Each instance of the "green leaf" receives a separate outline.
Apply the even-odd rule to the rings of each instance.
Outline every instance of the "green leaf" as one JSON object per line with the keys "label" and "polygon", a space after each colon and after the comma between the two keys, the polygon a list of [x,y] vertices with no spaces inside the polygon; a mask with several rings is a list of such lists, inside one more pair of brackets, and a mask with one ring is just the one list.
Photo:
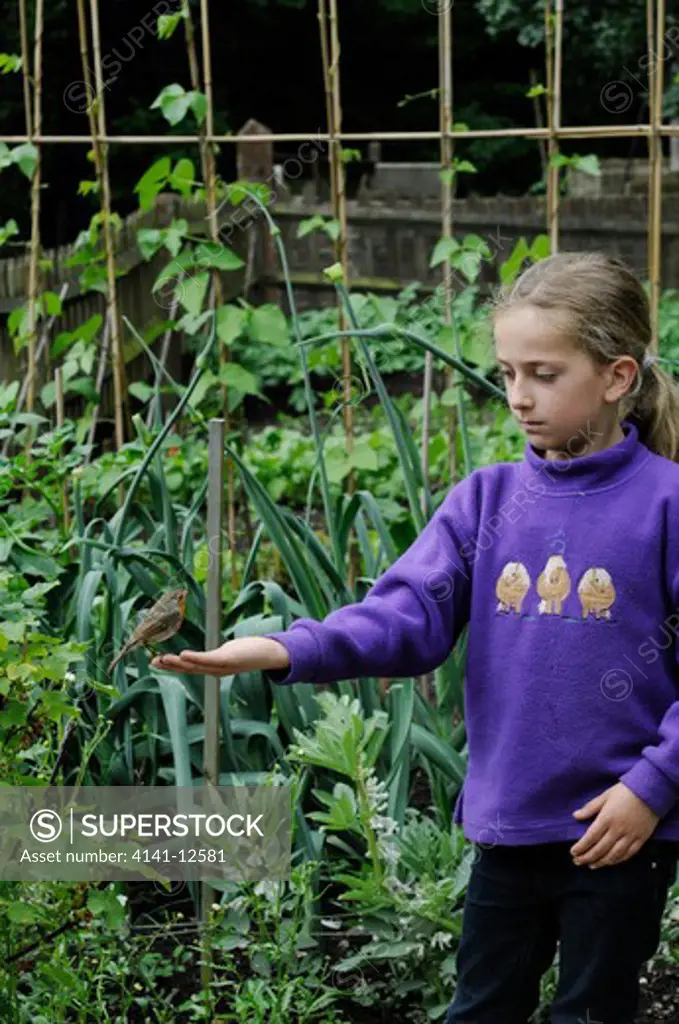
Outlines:
{"label": "green leaf", "polygon": [[[57,962],[54,960],[47,960],[44,964],[44,975],[47,986],[56,990],[58,989],[80,994],[81,999],[86,990],[80,981],[77,972],[66,965],[67,964]],[[35,1017],[36,1024],[43,1024],[45,1018]]]}
{"label": "green leaf", "polygon": [[313,795],[328,808],[329,812],[309,812],[308,817],[323,824],[326,828],[338,831],[354,830],[361,833],[361,825],[357,810],[356,796],[351,786],[343,782],[336,782],[331,794],[319,789],[313,789]]}
{"label": "green leaf", "polygon": [[66,361],[63,367],[63,376],[65,381],[69,381],[78,373],[79,365],[77,360],[70,359]]}
{"label": "green leaf", "polygon": [[157,28],[158,40],[164,40],[170,38],[174,32],[182,18],[183,12],[180,11],[176,13],[163,15],[158,16]]}
{"label": "green leaf", "polygon": [[108,281],[106,268],[102,265],[91,264],[87,266],[80,276],[79,281],[81,288],[84,292],[93,291],[106,295],[108,291]]}
{"label": "green leaf", "polygon": [[164,156],[155,161],[133,188],[139,196],[141,210],[147,210],[151,208],[157,195],[167,183],[171,172],[171,160],[169,156]]}
{"label": "green leaf", "polygon": [[160,109],[162,114],[171,126],[175,126],[184,118],[190,106],[192,97],[179,83],[172,83],[164,88],[159,94],[151,105],[150,109]]}
{"label": "green leaf", "polygon": [[19,71],[23,65],[22,59],[19,55],[13,54],[0,53],[0,73],[5,74]]}
{"label": "green leaf", "polygon": [[220,367],[219,378],[220,382],[235,390],[241,395],[261,395],[256,376],[246,369],[238,364],[231,362],[227,362]]}
{"label": "green leaf", "polygon": [[337,241],[340,235],[341,230],[341,226],[339,221],[335,219],[331,219],[324,223],[323,230],[333,241]]}
{"label": "green leaf", "polygon": [[371,446],[367,440],[357,440],[349,457],[349,461],[352,466],[360,470],[377,471],[379,467],[379,459],[378,452]]}
{"label": "green leaf", "polygon": [[35,584],[23,592],[21,596],[22,603],[33,605],[41,603],[41,598],[47,593],[59,585],[57,581]]}
{"label": "green leaf", "polygon": [[338,484],[347,476],[351,469],[351,464],[346,454],[342,449],[336,448],[337,449],[328,448],[325,453],[326,461],[326,469],[328,481],[333,484]]}
{"label": "green leaf", "polygon": [[98,194],[99,190],[99,182],[95,179],[86,179],[80,181],[78,185],[77,194],[85,197],[91,194]]}
{"label": "green leaf", "polygon": [[212,370],[206,368],[201,375],[195,388],[191,398],[191,403],[194,408],[198,408],[210,389],[220,382]]}
{"label": "green leaf", "polygon": [[188,312],[194,316],[198,316],[202,309],[203,302],[205,298],[209,284],[210,276],[208,272],[203,272],[185,280],[179,284],[179,299],[181,304]]}
{"label": "green leaf", "polygon": [[40,576],[48,579],[56,579],[61,573],[61,569],[57,562],[49,556],[44,554],[22,548],[15,548],[13,554],[13,558],[20,572],[27,574]]}
{"label": "green leaf", "polygon": [[575,164],[576,169],[583,173],[593,176],[599,177],[601,175],[601,171],[598,154],[588,154],[581,157],[577,157]]}
{"label": "green leaf", "polygon": [[[402,940],[402,941],[370,943],[366,955],[371,959],[399,959],[407,957],[414,953],[418,948],[419,943],[415,941]],[[346,964],[349,960],[341,962]],[[338,965],[338,972],[341,965]]]}
{"label": "green leaf", "polygon": [[227,247],[217,242],[210,242],[197,245],[193,255],[193,261],[195,266],[203,268],[212,268],[227,271],[232,271],[238,269],[244,265],[243,261],[237,254]]}
{"label": "green leaf", "polygon": [[448,259],[460,248],[459,242],[453,238],[440,238],[435,247],[429,263],[429,267],[434,267]]}
{"label": "green leaf", "polygon": [[11,219],[6,222],[4,226],[0,228],[0,246],[4,244],[12,237],[19,233],[18,225],[14,219]]}
{"label": "green leaf", "polygon": [[10,335],[14,338],[22,337],[28,332],[28,308],[27,304],[16,307],[10,313],[7,321],[7,325]]}
{"label": "green leaf", "polygon": [[477,254],[487,259],[490,259],[492,255],[489,246],[482,237],[474,233],[469,233],[464,238],[464,247],[469,250],[473,250]]}
{"label": "green leaf", "polygon": [[187,222],[183,218],[173,222],[169,227],[161,232],[161,242],[171,255],[176,258],[182,247],[188,228]]}
{"label": "green leaf", "polygon": [[0,142],[0,171],[10,166],[13,162],[12,152],[4,142]]}
{"label": "green leaf", "polygon": [[43,311],[50,316],[60,315],[62,311],[62,303],[60,297],[51,291],[45,291],[41,297],[42,301],[41,303]]}
{"label": "green leaf", "polygon": [[154,388],[142,381],[138,381],[129,385],[128,390],[132,395],[144,403],[148,402],[154,393]]}
{"label": "green leaf", "polygon": [[12,151],[12,162],[17,165],[25,176],[30,180],[32,179],[38,159],[38,151],[36,146],[30,142],[26,142],[16,147]]}
{"label": "green leaf", "polygon": [[15,423],[27,426],[36,427],[49,422],[47,418],[38,414],[32,413],[17,413],[13,418]]}
{"label": "green leaf", "polygon": [[30,925],[35,923],[41,921],[43,916],[36,907],[24,902],[15,899],[5,905],[4,909],[8,919],[12,923],[18,925]]}
{"label": "green leaf", "polygon": [[176,164],[170,178],[170,185],[186,197],[190,195],[193,186],[195,182],[195,170],[193,162],[187,158],[182,158]]}
{"label": "green leaf", "polygon": [[89,345],[97,335],[103,323],[103,315],[100,313],[95,313],[86,321],[74,329],[72,333],[74,337],[77,341],[82,341],[85,345]]}
{"label": "green leaf", "polygon": [[251,337],[256,341],[273,345],[279,347],[284,347],[290,345],[290,333],[284,313],[277,305],[270,303],[253,309],[250,319],[249,329]]}
{"label": "green leaf", "polygon": [[521,236],[517,242],[508,259],[500,265],[500,279],[503,284],[507,284],[514,280],[522,266],[523,260],[529,257],[529,249],[525,237]]}
{"label": "green leaf", "polygon": [[210,309],[203,311],[200,315],[196,316],[188,312],[176,322],[176,331],[183,331],[188,334],[193,335],[198,333],[205,322],[212,317],[212,313]]}
{"label": "green leaf", "polygon": [[162,246],[163,242],[162,233],[160,229],[154,228],[142,228],[137,231],[137,243],[142,256],[144,260],[150,260]]}
{"label": "green leaf", "polygon": [[47,691],[42,695],[41,704],[41,711],[51,720],[57,722],[62,716],[67,715],[72,716],[74,711],[73,704],[67,701],[62,693],[57,691]]}
{"label": "green leaf", "polygon": [[540,84],[536,84],[530,88],[526,94],[526,98],[534,98],[547,93],[547,90],[544,85]]}
{"label": "green leaf", "polygon": [[40,392],[41,403],[46,408],[50,408],[55,404],[56,398],[56,386],[54,381],[50,381],[45,385],[43,386]]}
{"label": "green leaf", "polygon": [[227,304],[219,307],[216,314],[217,320],[217,333],[220,339],[225,345],[229,346],[244,332],[248,317],[247,311],[240,307],[232,304]]}
{"label": "green leaf", "polygon": [[331,282],[342,281],[343,277],[343,271],[341,262],[337,262],[332,265],[323,269],[323,272]]}
{"label": "green leaf", "polygon": [[207,111],[207,99],[204,93],[195,90],[188,94],[189,96],[189,103],[199,125],[201,125],[205,118]]}
{"label": "green leaf", "polygon": [[533,261],[537,262],[548,257],[551,251],[551,241],[549,235],[545,234],[541,234],[535,237],[530,249],[530,256]]}
{"label": "green leaf", "polygon": [[96,402],[99,397],[95,387],[95,383],[92,377],[88,376],[82,376],[70,381],[66,389],[67,391],[82,394],[87,400]]}
{"label": "green leaf", "polygon": [[[120,901],[113,890],[90,890],[87,899],[87,907],[95,917],[102,917],[107,930],[118,930],[125,921],[126,913],[124,904]],[[186,784],[191,785],[190,781]]]}
{"label": "green leaf", "polygon": [[173,257],[177,257],[185,237],[188,232],[188,223],[183,217],[173,221],[167,229],[138,229],[137,234],[137,242],[144,260],[150,260],[161,247],[165,247]]}
{"label": "green leaf", "polygon": [[187,696],[183,683],[177,678],[159,672],[157,677],[162,700],[165,717],[171,740],[174,772],[173,784],[178,787],[185,786],[192,787],[192,773],[190,751],[188,740]]}
{"label": "green leaf", "polygon": [[103,317],[101,313],[96,313],[86,321],[71,331],[60,332],[57,336],[50,351],[54,359],[61,355],[72,345],[76,342],[81,342],[86,346],[90,345],[100,329],[103,322]]}
{"label": "green leaf", "polygon": [[6,703],[0,715],[0,727],[4,727],[21,726],[27,721],[27,707],[23,702],[12,700]]}
{"label": "green leaf", "polygon": [[319,214],[315,214],[314,216],[304,219],[299,223],[296,234],[296,237],[301,238],[306,236],[316,230],[323,229],[325,222],[324,218]]}
{"label": "green leaf", "polygon": [[266,205],[270,202],[271,190],[268,184],[248,181],[237,181],[230,183],[227,187],[228,200],[234,205],[238,205],[256,195],[262,204]]}
{"label": "green leaf", "polygon": [[0,624],[0,632],[8,641],[18,643],[23,639],[24,632],[26,627],[26,623],[22,621],[18,622],[2,621]]}
{"label": "green leaf", "polygon": [[462,273],[470,283],[474,283],[480,272],[481,255],[476,251],[465,249],[455,253],[451,258],[451,265]]}

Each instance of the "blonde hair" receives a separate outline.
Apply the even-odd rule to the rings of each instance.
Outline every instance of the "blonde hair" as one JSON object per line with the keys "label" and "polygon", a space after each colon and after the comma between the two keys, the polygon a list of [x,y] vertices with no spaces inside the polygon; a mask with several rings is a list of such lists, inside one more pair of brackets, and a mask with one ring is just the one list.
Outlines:
{"label": "blonde hair", "polygon": [[528,267],[513,284],[503,287],[491,298],[490,311],[493,320],[502,312],[525,304],[559,313],[574,341],[596,362],[603,365],[625,355],[632,356],[638,364],[638,375],[634,388],[620,398],[618,413],[621,420],[630,419],[634,421],[642,441],[649,449],[673,461],[679,461],[679,398],[673,378],[654,363],[644,366],[645,359],[652,354],[650,348],[652,334],[648,297],[638,278],[622,260],[600,252],[576,252],[558,253]]}

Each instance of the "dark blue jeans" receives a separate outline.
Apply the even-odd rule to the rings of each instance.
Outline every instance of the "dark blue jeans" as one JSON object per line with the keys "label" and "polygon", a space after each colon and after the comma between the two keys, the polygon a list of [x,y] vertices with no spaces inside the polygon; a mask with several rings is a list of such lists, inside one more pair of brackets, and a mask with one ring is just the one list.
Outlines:
{"label": "dark blue jeans", "polygon": [[523,846],[474,846],[474,858],[465,900],[461,938],[457,958],[457,987],[444,1024],[526,1024],[539,1005],[540,978],[553,962],[558,945],[558,986],[551,1007],[551,1024],[634,1024],[638,1004],[640,971],[659,946],[661,920],[669,890],[676,877],[679,844],[649,838],[635,855],[622,863],[592,869],[585,865],[576,866],[569,851],[575,841]]}

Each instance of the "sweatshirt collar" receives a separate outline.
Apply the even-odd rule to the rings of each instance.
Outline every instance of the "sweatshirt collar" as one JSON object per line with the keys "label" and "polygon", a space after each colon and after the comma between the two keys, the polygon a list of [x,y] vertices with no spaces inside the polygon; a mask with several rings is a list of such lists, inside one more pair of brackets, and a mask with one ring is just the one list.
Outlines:
{"label": "sweatshirt collar", "polygon": [[[572,495],[602,490],[615,486],[636,473],[651,453],[640,441],[637,427],[629,419],[620,423],[625,437],[621,441],[601,451],[562,460],[548,460],[540,453],[544,450],[535,448],[526,441],[524,452],[524,472],[532,479],[541,481],[547,490],[542,492],[557,495]],[[575,440],[571,448],[577,453],[578,446]]]}

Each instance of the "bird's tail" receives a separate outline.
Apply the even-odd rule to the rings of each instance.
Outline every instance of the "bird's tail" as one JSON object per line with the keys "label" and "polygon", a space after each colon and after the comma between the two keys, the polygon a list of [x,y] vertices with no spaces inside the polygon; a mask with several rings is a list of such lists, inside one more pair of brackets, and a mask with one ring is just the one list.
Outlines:
{"label": "bird's tail", "polygon": [[107,674],[110,674],[123,657],[130,651],[138,646],[137,642],[132,642],[128,641],[123,646],[110,663],[107,670]]}

